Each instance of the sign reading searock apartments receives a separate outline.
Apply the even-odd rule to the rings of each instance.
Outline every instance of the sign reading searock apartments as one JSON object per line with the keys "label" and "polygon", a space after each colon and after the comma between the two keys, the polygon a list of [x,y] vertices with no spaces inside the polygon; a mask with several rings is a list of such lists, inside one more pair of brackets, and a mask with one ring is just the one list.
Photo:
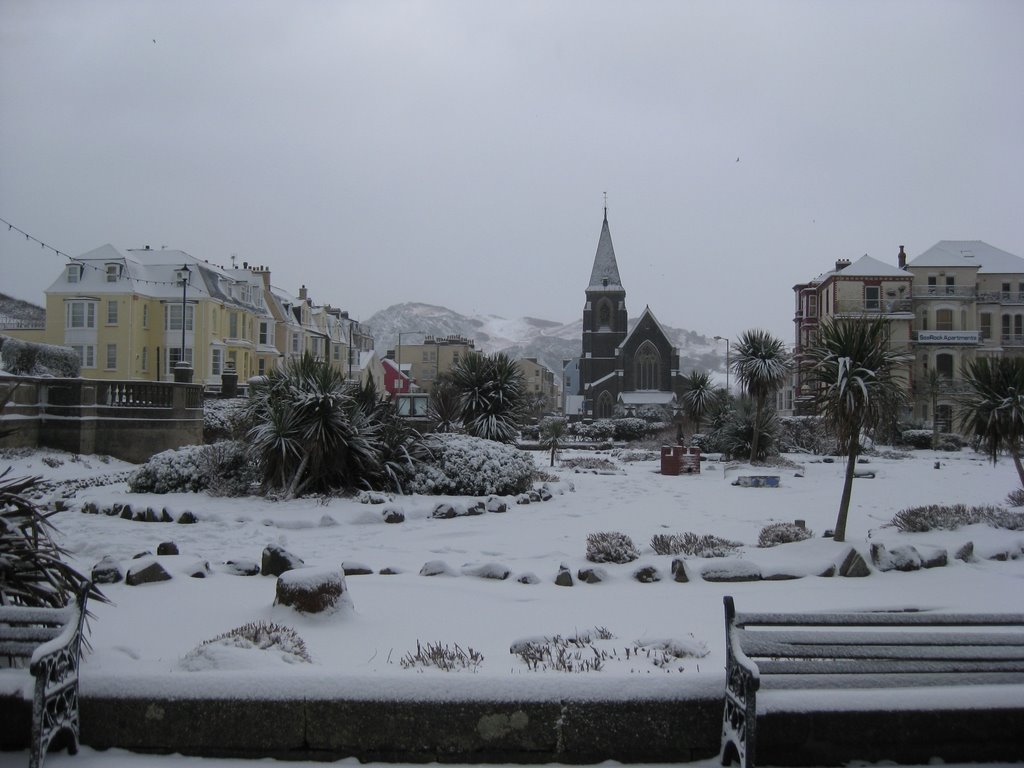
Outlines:
{"label": "sign reading searock apartments", "polygon": [[975,344],[980,342],[980,331],[918,331],[917,338],[918,343],[955,344]]}

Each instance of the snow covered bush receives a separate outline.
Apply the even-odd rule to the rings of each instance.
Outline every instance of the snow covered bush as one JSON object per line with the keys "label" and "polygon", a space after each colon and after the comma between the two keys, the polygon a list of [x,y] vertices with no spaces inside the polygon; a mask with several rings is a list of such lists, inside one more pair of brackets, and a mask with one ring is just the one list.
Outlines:
{"label": "snow covered bush", "polygon": [[259,663],[251,660],[242,661],[238,651],[261,651],[272,654],[287,664],[312,662],[303,640],[292,628],[269,622],[260,621],[249,623],[207,640],[189,652],[182,660],[182,666],[189,671],[199,671],[209,669],[234,669],[255,667]]}
{"label": "snow covered bush", "polygon": [[71,348],[59,346],[29,342],[5,336],[0,351],[0,368],[12,374],[28,376],[50,376],[62,378],[75,378],[79,376],[80,364],[78,355]]}
{"label": "snow covered bush", "polygon": [[484,656],[469,646],[465,651],[457,643],[452,647],[439,643],[428,643],[422,646],[418,639],[416,653],[408,652],[400,659],[400,665],[405,669],[432,667],[445,671],[456,671],[460,669],[466,669],[476,672],[484,660]]}
{"label": "snow covered bush", "polygon": [[661,555],[683,555],[706,558],[731,556],[742,546],[741,542],[724,539],[710,534],[700,535],[690,532],[675,534],[655,534],[651,540],[651,546],[655,553]]}
{"label": "snow covered bush", "polygon": [[203,440],[208,444],[234,439],[244,434],[246,427],[243,410],[247,402],[246,398],[229,398],[225,399],[205,398],[203,403],[204,415]]}
{"label": "snow covered bush", "polygon": [[[906,429],[900,435],[901,443],[915,449],[932,449],[933,431],[929,429]],[[959,451],[965,444],[963,438],[955,433],[943,432],[938,435],[937,449],[945,451]]]}
{"label": "snow covered bush", "polygon": [[1006,502],[1009,506],[1016,507],[1020,507],[1024,506],[1024,489],[1015,489],[1008,494]]}
{"label": "snow covered bush", "polygon": [[1024,530],[1024,512],[1011,512],[995,506],[979,506],[969,507],[963,504],[952,505],[932,505],[902,509],[893,517],[892,524],[903,532],[925,532],[935,530],[954,530],[964,526],[975,524],[985,524],[992,527],[1013,530]]}
{"label": "snow covered bush", "polygon": [[615,431],[614,422],[609,419],[601,419],[588,423],[580,421],[570,423],[567,430],[570,435],[580,441],[595,442],[609,441],[613,439]]}
{"label": "snow covered bush", "polygon": [[609,459],[598,457],[573,457],[562,460],[559,464],[563,467],[573,469],[579,471],[589,471],[598,474],[616,474],[619,470],[617,465]]}
{"label": "snow covered bush", "polygon": [[641,418],[629,417],[617,418],[612,421],[613,427],[613,435],[615,440],[626,441],[633,441],[640,440],[648,434],[648,422]]}
{"label": "snow covered bush", "polygon": [[234,496],[245,495],[255,478],[255,471],[247,457],[247,450],[242,443],[227,441],[208,446],[187,446],[158,453],[131,475],[128,480],[128,491],[135,493],[150,493],[197,492],[208,490],[217,495]]}
{"label": "snow covered bush", "polygon": [[816,454],[832,453],[837,449],[835,435],[827,427],[822,418],[817,416],[778,417],[779,429],[778,443],[780,451]]}
{"label": "snow covered bush", "polygon": [[454,495],[515,495],[529,490],[535,466],[532,456],[511,446],[486,439],[465,435],[449,433],[430,435],[424,443],[429,452],[416,467],[414,474],[406,488],[411,493]]}
{"label": "snow covered bush", "polygon": [[780,522],[767,525],[760,531],[758,539],[758,546],[762,548],[772,547],[781,544],[805,540],[813,537],[813,531],[792,523]]}
{"label": "snow covered bush", "polygon": [[588,535],[586,543],[586,559],[591,562],[600,563],[616,563],[621,564],[633,561],[639,558],[640,554],[632,540],[627,534],[619,532],[599,532]]}

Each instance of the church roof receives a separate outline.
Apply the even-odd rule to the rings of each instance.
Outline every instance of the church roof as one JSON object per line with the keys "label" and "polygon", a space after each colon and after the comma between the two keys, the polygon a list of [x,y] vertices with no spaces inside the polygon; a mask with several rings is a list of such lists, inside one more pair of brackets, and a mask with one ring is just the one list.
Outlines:
{"label": "church roof", "polygon": [[594,261],[592,272],[588,289],[623,289],[620,278],[609,228],[607,217],[607,210],[605,215]]}
{"label": "church roof", "polygon": [[641,314],[633,328],[617,348],[617,352],[627,345],[632,337],[637,334],[642,334],[647,335],[651,332],[643,328],[644,324],[643,321],[646,316],[653,322],[655,330],[668,340],[673,349],[676,349],[675,345],[671,343],[671,339],[665,331],[664,328],[647,305]]}

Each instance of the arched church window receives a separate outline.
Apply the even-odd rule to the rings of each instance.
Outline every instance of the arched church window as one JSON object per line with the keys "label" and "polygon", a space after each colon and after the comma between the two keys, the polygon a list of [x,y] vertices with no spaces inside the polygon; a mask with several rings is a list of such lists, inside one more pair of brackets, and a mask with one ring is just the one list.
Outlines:
{"label": "arched church window", "polygon": [[610,303],[606,301],[602,301],[599,306],[598,314],[599,326],[602,327],[611,327],[611,310]]}
{"label": "arched church window", "polygon": [[657,390],[660,386],[660,354],[653,343],[647,341],[641,345],[634,357],[635,388],[639,390]]}
{"label": "arched church window", "polygon": [[605,391],[599,395],[595,408],[595,417],[600,419],[612,418],[614,405],[613,400],[609,392]]}

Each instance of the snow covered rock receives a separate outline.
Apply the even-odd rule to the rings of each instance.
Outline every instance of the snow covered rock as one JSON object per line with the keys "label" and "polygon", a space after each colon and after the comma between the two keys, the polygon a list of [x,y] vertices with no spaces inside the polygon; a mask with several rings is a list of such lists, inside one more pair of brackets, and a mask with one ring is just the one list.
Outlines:
{"label": "snow covered rock", "polygon": [[561,565],[554,582],[556,586],[570,587],[574,586],[573,578],[569,569],[565,565]]}
{"label": "snow covered rock", "polygon": [[419,572],[420,576],[436,576],[440,575],[449,576],[453,576],[457,574],[448,564],[440,560],[433,560],[425,563],[421,568]]}
{"label": "snow covered rock", "polygon": [[198,521],[196,517],[191,511],[184,511],[179,517],[177,521],[180,524],[194,524]]}
{"label": "snow covered rock", "polygon": [[878,569],[884,572],[895,570],[906,572],[919,570],[922,566],[922,557],[912,545],[901,545],[889,549],[879,542],[872,542],[870,551],[872,561]]}
{"label": "snow covered rock", "polygon": [[287,571],[279,576],[276,585],[275,605],[283,605],[305,614],[333,613],[346,606],[352,605],[344,574],[336,568],[301,567]]}
{"label": "snow covered rock", "polygon": [[224,563],[224,572],[231,575],[246,576],[251,576],[258,575],[261,570],[260,565],[254,561],[248,560],[229,560]]}
{"label": "snow covered rock", "polygon": [[960,547],[956,552],[954,556],[956,559],[966,563],[974,562],[976,559],[974,553],[974,543],[969,541]]}
{"label": "snow covered rock", "polygon": [[870,575],[871,571],[865,560],[855,549],[851,548],[839,566],[838,572],[841,577],[865,577]]}
{"label": "snow covered rock", "polygon": [[130,586],[134,586],[171,580],[172,576],[165,570],[161,564],[155,561],[149,560],[141,563],[129,569],[125,579],[125,583]]}
{"label": "snow covered rock", "polygon": [[365,575],[369,575],[374,573],[373,569],[362,563],[351,561],[342,562],[342,568],[345,576]]}
{"label": "snow covered rock", "polygon": [[672,560],[671,567],[671,571],[673,576],[673,580],[679,583],[686,583],[690,580],[685,567],[685,561],[680,558]]}
{"label": "snow covered rock", "polygon": [[267,545],[262,554],[261,574],[266,575],[279,576],[287,571],[304,566],[304,561],[281,547],[276,545]]}
{"label": "snow covered rock", "polygon": [[656,567],[652,566],[644,566],[634,571],[633,578],[640,583],[652,583],[661,581],[661,577]]}
{"label": "snow covered rock", "polygon": [[157,548],[157,555],[163,556],[164,555],[178,555],[179,551],[178,546],[173,542],[161,542]]}
{"label": "snow covered rock", "polygon": [[577,577],[579,581],[589,584],[596,584],[607,580],[608,576],[606,570],[599,568],[587,568],[578,570]]}
{"label": "snow covered rock", "polygon": [[97,584],[105,584],[116,583],[122,581],[124,576],[116,560],[111,555],[106,555],[92,568],[91,575],[91,580]]}
{"label": "snow covered rock", "polygon": [[383,521],[388,524],[394,524],[403,523],[405,520],[405,515],[404,511],[401,507],[394,505],[389,505],[384,507],[381,513]]}
{"label": "snow covered rock", "polygon": [[486,511],[492,513],[503,513],[507,512],[508,506],[504,500],[496,496],[491,496],[486,500],[485,505]]}
{"label": "snow covered rock", "polygon": [[754,564],[743,560],[727,558],[704,566],[701,572],[703,580],[711,582],[732,582],[759,581],[761,577],[760,569]]}
{"label": "snow covered rock", "polygon": [[493,563],[476,564],[468,565],[461,568],[464,575],[487,579],[504,580],[508,578],[511,574],[511,569],[504,565],[491,562]]}
{"label": "snow covered rock", "polygon": [[540,583],[540,580],[538,576],[532,572],[528,572],[518,575],[515,579],[517,583],[531,585]]}

